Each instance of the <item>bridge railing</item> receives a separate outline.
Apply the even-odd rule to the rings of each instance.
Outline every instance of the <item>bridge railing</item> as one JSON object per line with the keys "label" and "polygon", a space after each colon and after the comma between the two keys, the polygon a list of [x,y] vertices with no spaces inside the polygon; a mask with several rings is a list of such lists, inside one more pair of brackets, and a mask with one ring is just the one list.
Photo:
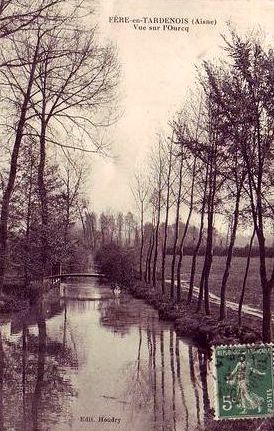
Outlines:
{"label": "bridge railing", "polygon": [[69,278],[86,278],[106,278],[106,275],[102,273],[63,273],[61,274],[48,276],[48,277],[45,278],[51,280],[57,279],[60,280],[60,279]]}

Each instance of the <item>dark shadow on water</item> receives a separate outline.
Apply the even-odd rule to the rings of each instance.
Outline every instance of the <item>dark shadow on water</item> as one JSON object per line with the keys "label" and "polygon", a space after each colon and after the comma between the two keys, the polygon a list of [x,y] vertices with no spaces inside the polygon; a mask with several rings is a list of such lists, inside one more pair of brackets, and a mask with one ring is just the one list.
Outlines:
{"label": "dark shadow on water", "polygon": [[174,332],[171,328],[170,333],[170,341],[169,346],[170,360],[170,364],[172,380],[172,409],[173,427],[174,431],[176,431],[177,418],[176,417],[176,379],[175,375],[174,352]]}
{"label": "dark shadow on water", "polygon": [[208,413],[210,410],[210,401],[208,391],[207,373],[208,363],[208,357],[206,352],[204,352],[198,351],[198,356],[200,372],[200,376],[202,387],[203,400],[204,412]]}
{"label": "dark shadow on water", "polygon": [[[63,368],[64,364],[68,364],[72,356],[68,347],[64,346],[62,342],[50,339],[47,333],[47,324],[48,312],[44,313],[43,307],[37,304],[36,313],[36,324],[34,314],[20,323],[23,330],[19,331],[19,323],[16,327],[16,337],[9,337],[0,335],[0,429],[4,431],[12,429],[20,431],[37,431],[48,430],[55,426],[59,419],[66,410],[66,403],[77,394],[66,376]],[[7,407],[3,412],[3,405]]]}
{"label": "dark shadow on water", "polygon": [[194,367],[194,361],[193,350],[193,346],[189,345],[188,347],[189,357],[189,366],[190,376],[192,384],[194,391],[196,403],[197,420],[197,424],[200,425],[201,423],[200,414],[201,412],[199,394],[197,384],[197,380],[195,376]]}
{"label": "dark shadow on water", "polygon": [[189,417],[188,406],[187,408],[185,393],[182,381],[181,368],[180,352],[179,343],[179,339],[177,335],[176,336],[175,350],[176,364],[176,369],[177,379],[180,391],[182,403],[184,408],[185,418],[185,430],[188,431],[189,427]]}
{"label": "dark shadow on water", "polygon": [[33,424],[32,429],[34,431],[38,431],[38,411],[41,403],[42,391],[45,369],[46,342],[47,333],[46,335],[46,323],[42,316],[38,320],[37,324],[38,328],[38,353],[37,368],[37,372],[35,388],[33,393],[32,402],[32,409],[31,407],[32,415],[32,420]]}

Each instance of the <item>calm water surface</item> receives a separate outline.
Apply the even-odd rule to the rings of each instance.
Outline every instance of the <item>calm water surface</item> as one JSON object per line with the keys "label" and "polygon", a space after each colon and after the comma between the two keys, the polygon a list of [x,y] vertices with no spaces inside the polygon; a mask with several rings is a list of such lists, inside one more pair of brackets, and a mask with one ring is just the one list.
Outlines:
{"label": "calm water surface", "polygon": [[213,382],[210,363],[202,352],[187,342],[178,338],[171,325],[159,321],[157,312],[143,302],[123,293],[118,298],[114,296],[109,286],[90,281],[63,285],[61,292],[62,298],[56,301],[54,305],[44,305],[24,314],[1,326],[0,353],[0,429],[5,430],[90,431],[149,431],[156,430],[168,431],[203,430],[204,411],[211,407]]}

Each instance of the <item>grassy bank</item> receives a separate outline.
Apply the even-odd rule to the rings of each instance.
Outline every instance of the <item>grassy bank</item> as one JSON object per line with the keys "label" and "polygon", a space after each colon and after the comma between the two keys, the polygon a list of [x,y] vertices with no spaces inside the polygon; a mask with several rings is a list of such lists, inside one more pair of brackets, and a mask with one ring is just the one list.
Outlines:
{"label": "grassy bank", "polygon": [[[169,296],[162,296],[160,286],[154,290],[151,286],[134,279],[132,268],[134,264],[134,256],[130,259],[124,260],[125,252],[118,249],[110,253],[106,250],[106,256],[101,254],[98,263],[102,268],[102,263],[112,263],[108,268],[108,277],[123,286],[135,297],[143,300],[158,310],[159,318],[173,322],[178,336],[190,338],[206,352],[209,359],[212,353],[212,346],[222,344],[226,345],[233,344],[256,343],[261,341],[261,328],[262,322],[260,318],[243,314],[242,319],[242,324],[239,328],[237,311],[228,309],[226,320],[218,322],[219,310],[219,305],[211,304],[211,316],[206,316],[203,310],[197,313],[195,300],[190,306],[184,299],[179,305],[171,302]],[[220,421],[214,420],[214,411],[210,407],[205,413],[204,431],[269,431],[273,429],[273,420],[255,419],[250,420]],[[240,277],[243,273],[243,258],[237,258],[237,266],[233,261],[228,298],[237,302],[237,293],[240,289]],[[211,280],[211,291],[219,295],[219,283],[222,277],[224,258],[215,258]],[[259,279],[256,267],[258,262],[253,259],[249,279],[249,294],[253,287],[259,296]],[[191,258],[187,257],[184,261],[184,279],[188,279],[191,262]],[[250,297],[244,302],[258,307],[258,299],[255,294],[251,302]],[[202,266],[203,259],[199,257],[197,272],[196,284],[198,284],[199,276]],[[128,276],[125,284],[122,276],[125,272]],[[166,287],[168,292],[168,283]]]}
{"label": "grassy bank", "polygon": [[[187,304],[183,301],[179,306],[170,302],[168,297],[162,297],[158,290],[154,290],[149,286],[139,281],[134,281],[127,289],[134,297],[142,299],[158,310],[160,319],[174,321],[175,329],[179,336],[191,338],[196,344],[207,351],[210,359],[212,352],[211,347],[215,345],[225,344],[254,343],[261,341],[261,319],[243,315],[242,324],[239,328],[237,321],[237,314],[232,310],[228,310],[226,321],[218,322],[219,306],[212,304],[212,312],[211,316],[205,316],[203,312],[196,313],[195,306]],[[214,420],[214,411],[211,409],[205,412],[203,431],[269,431],[273,430],[274,423],[274,419],[246,419],[218,421]]]}
{"label": "grassy bank", "polygon": [[[227,309],[227,318],[219,323],[219,306],[212,303],[210,316],[206,316],[203,311],[196,313],[196,298],[192,298],[194,303],[186,304],[186,294],[182,294],[183,300],[179,305],[170,301],[169,295],[163,296],[160,287],[154,289],[149,285],[135,279],[136,272],[134,271],[136,256],[129,250],[113,245],[102,248],[97,254],[95,261],[110,280],[124,286],[136,297],[143,299],[158,310],[160,318],[173,321],[179,335],[190,337],[199,344],[207,348],[215,344],[246,343],[252,343],[261,340],[261,319],[243,314],[241,327],[238,323],[237,311]],[[228,299],[237,302],[241,287],[241,277],[244,271],[245,258],[238,257],[233,259],[228,288]],[[247,296],[245,302],[257,307],[261,305],[258,299],[261,297],[259,289],[258,258],[252,258],[247,288]],[[225,262],[225,257],[214,257],[210,283],[210,291],[218,295]],[[189,280],[192,257],[184,256],[182,279]],[[203,257],[198,257],[195,285],[198,285],[203,263]],[[167,263],[167,279],[170,271],[170,258]],[[169,291],[168,283],[165,290]]]}
{"label": "grassy bank", "polygon": [[[262,308],[262,298],[260,282],[259,267],[259,257],[251,257],[250,265],[245,294],[245,298],[244,303],[258,308]],[[227,299],[238,303],[240,297],[246,262],[246,257],[233,257],[231,267],[230,273],[227,285]],[[220,288],[225,266],[226,257],[214,256],[210,276],[210,282],[209,286],[211,292],[219,296],[220,294]],[[192,261],[192,256],[184,256],[182,266],[182,279],[188,281],[189,281]],[[198,256],[194,283],[197,287],[200,280],[204,258],[203,256]],[[171,256],[167,256],[167,269],[166,273],[168,278],[170,276],[171,260]],[[273,258],[267,258],[267,266],[269,271],[271,271],[273,263]]]}
{"label": "grassy bank", "polygon": [[29,304],[29,301],[25,299],[19,298],[15,296],[8,294],[4,292],[4,293],[0,294],[0,315],[5,316],[22,310],[27,308]]}
{"label": "grassy bank", "polygon": [[211,316],[206,316],[203,311],[196,312],[196,304],[188,304],[184,301],[179,305],[170,302],[168,297],[161,296],[160,292],[143,283],[136,281],[131,284],[128,289],[133,296],[144,300],[158,310],[160,318],[166,320],[173,321],[177,332],[180,336],[192,338],[194,342],[205,348],[209,348],[213,345],[224,344],[247,343],[254,343],[261,340],[261,319],[244,315],[243,316],[241,328],[238,326],[237,313],[232,310],[228,310],[227,317],[224,321],[220,322],[218,320],[219,307],[213,303],[211,308],[212,312]]}
{"label": "grassy bank", "polygon": [[16,277],[10,277],[6,278],[4,283],[3,290],[0,294],[0,315],[5,317],[10,314],[20,311],[28,307],[29,303],[30,292],[30,288],[26,288],[26,287],[22,281]]}

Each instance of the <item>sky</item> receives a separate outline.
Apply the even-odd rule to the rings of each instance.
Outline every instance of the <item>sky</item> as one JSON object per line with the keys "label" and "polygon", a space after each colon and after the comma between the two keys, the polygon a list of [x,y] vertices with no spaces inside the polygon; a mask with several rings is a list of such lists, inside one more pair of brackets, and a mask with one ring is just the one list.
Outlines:
{"label": "sky", "polygon": [[[181,109],[189,94],[189,90],[195,82],[196,68],[203,60],[218,58],[224,44],[220,34],[227,33],[227,21],[232,22],[242,34],[255,27],[261,29],[268,41],[273,42],[274,0],[121,0],[97,0],[96,19],[101,43],[111,42],[116,46],[119,61],[121,65],[121,74],[119,90],[120,117],[116,124],[106,131],[107,139],[111,141],[114,158],[97,158],[92,162],[89,182],[91,207],[97,211],[112,209],[116,211],[135,211],[134,201],[130,189],[133,173],[137,166],[142,166],[148,157],[150,149],[157,140],[157,132],[168,131],[167,125],[177,111]],[[188,27],[188,31],[184,30],[163,30],[163,24],[146,24],[146,30],[135,29],[132,20],[144,19],[149,17],[187,19],[189,24],[172,24],[178,27]],[[197,18],[211,20],[214,24],[193,24]],[[116,15],[120,21],[126,18],[129,22],[113,22]],[[158,30],[149,30],[149,25],[160,26]]]}

